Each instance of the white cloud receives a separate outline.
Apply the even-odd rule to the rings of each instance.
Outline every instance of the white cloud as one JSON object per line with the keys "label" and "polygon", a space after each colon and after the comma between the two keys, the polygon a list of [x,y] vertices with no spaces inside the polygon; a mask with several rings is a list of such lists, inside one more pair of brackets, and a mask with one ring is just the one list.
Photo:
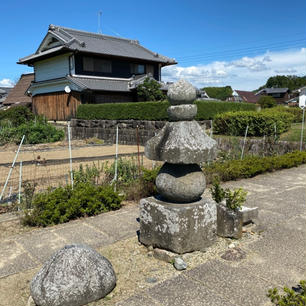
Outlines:
{"label": "white cloud", "polygon": [[165,67],[162,71],[162,77],[163,81],[175,81],[183,77],[197,87],[214,86],[221,86],[230,85],[233,89],[248,90],[253,90],[266,83],[267,79],[272,76],[279,74],[287,74],[306,75],[306,49],[302,48],[298,50],[291,50],[276,52],[269,52],[253,57],[245,57],[232,61],[218,61],[203,65],[200,64],[196,66],[182,67],[178,65]]}
{"label": "white cloud", "polygon": [[13,80],[6,78],[2,78],[4,79],[0,80],[0,86],[3,87],[13,87],[15,84]]}

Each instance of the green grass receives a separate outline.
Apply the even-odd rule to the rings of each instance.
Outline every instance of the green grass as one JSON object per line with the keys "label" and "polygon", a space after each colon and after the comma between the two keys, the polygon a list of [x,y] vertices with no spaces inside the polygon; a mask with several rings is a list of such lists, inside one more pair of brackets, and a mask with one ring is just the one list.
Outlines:
{"label": "green grass", "polygon": [[[284,133],[280,136],[280,140],[287,141],[294,141],[299,142],[300,140],[301,135],[302,123],[293,123],[291,126],[291,127],[288,132]],[[306,127],[304,123],[303,140],[304,143],[306,140]]]}

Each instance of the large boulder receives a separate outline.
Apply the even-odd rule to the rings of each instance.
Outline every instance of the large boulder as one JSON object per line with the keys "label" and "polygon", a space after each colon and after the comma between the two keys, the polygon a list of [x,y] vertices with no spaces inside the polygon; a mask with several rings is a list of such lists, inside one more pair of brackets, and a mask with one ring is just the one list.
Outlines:
{"label": "large boulder", "polygon": [[116,275],[110,262],[104,257],[89,247],[82,245],[68,245],[58,251],[45,263],[43,267],[36,275],[33,279],[30,286],[31,295],[35,303],[40,306],[77,306],[86,304],[99,299],[105,296],[112,291],[116,284]]}

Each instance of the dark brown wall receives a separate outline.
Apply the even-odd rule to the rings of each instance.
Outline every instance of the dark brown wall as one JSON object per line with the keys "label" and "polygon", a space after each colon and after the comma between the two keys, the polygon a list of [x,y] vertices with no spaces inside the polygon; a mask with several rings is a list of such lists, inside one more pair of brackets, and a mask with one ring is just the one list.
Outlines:
{"label": "dark brown wall", "polygon": [[55,92],[57,93],[52,93],[40,95],[37,95],[32,98],[32,109],[34,114],[43,115],[50,120],[67,120],[71,118],[71,117],[75,117],[77,108],[81,104],[80,99],[80,94],[75,92],[68,94],[64,92]]}

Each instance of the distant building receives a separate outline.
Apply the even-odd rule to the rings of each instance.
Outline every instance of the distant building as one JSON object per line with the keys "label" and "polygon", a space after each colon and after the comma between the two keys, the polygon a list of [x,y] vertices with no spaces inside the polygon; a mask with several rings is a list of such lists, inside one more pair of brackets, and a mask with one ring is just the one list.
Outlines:
{"label": "distant building", "polygon": [[287,88],[275,88],[271,87],[273,88],[265,88],[257,92],[258,93],[254,94],[260,98],[260,96],[270,96],[274,98],[278,104],[283,104],[290,100],[290,90]]}
{"label": "distant building", "polygon": [[6,99],[3,103],[4,106],[29,105],[33,102],[32,101],[30,94],[28,93],[28,89],[34,79],[34,73],[31,73],[27,74],[22,74],[19,80],[15,86],[11,89]]}
{"label": "distant building", "polygon": [[233,90],[232,96],[227,98],[227,101],[238,102],[255,103],[257,103],[259,98],[259,97],[254,94],[253,92],[249,91]]}

